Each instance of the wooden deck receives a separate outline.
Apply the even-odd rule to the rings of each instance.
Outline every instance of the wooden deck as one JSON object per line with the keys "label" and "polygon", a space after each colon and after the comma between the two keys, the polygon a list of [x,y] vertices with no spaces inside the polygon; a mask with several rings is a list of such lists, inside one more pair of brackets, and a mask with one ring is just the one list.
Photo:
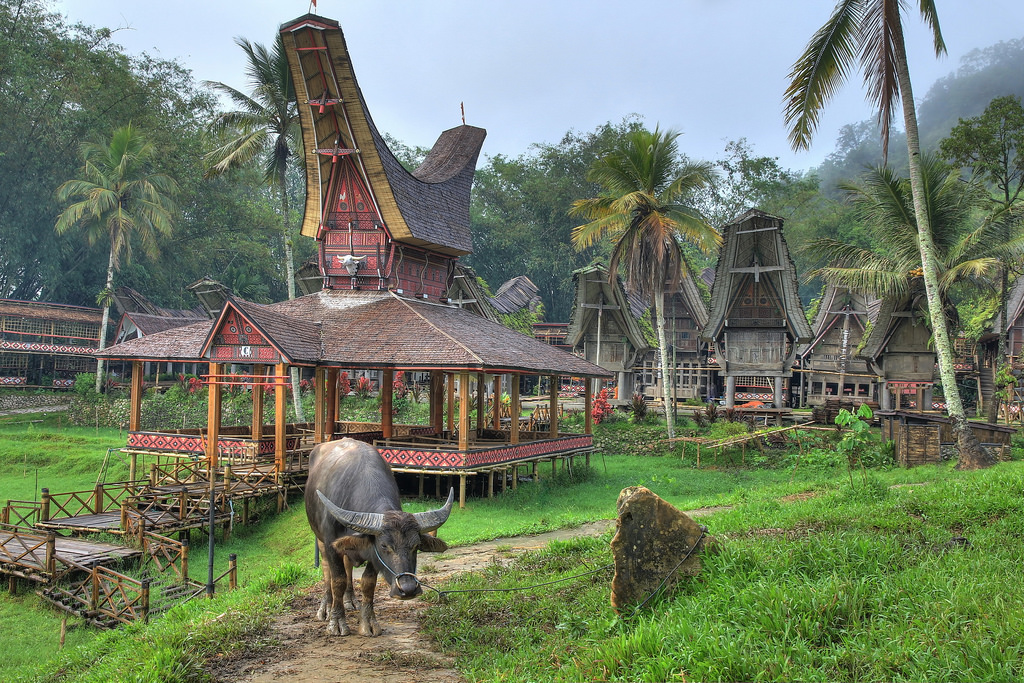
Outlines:
{"label": "wooden deck", "polygon": [[63,570],[76,566],[89,569],[101,565],[110,565],[142,557],[142,550],[78,537],[71,537],[8,525],[0,525],[0,569],[6,574],[33,581],[47,583],[51,581]]}

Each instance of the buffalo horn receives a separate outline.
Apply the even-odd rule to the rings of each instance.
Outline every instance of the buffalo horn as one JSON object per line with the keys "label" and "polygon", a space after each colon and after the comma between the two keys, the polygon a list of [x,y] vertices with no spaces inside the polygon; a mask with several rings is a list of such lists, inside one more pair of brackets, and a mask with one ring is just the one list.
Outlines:
{"label": "buffalo horn", "polygon": [[328,512],[338,521],[351,530],[361,533],[371,535],[377,535],[383,527],[383,513],[357,512],[346,510],[331,502],[321,491],[317,490],[317,494]]}
{"label": "buffalo horn", "polygon": [[451,488],[445,505],[441,508],[413,514],[422,532],[427,532],[436,530],[445,523],[450,514],[454,498],[454,488]]}

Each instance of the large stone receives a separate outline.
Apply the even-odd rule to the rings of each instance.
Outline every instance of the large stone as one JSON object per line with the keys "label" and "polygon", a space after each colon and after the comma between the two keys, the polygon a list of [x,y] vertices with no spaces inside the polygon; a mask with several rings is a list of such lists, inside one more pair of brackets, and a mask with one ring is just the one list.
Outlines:
{"label": "large stone", "polygon": [[611,606],[618,612],[640,604],[656,591],[664,580],[666,589],[671,589],[682,576],[696,576],[701,570],[700,553],[714,540],[705,534],[705,528],[646,488],[635,485],[622,490],[617,501],[617,531],[611,542],[615,571],[611,591]]}

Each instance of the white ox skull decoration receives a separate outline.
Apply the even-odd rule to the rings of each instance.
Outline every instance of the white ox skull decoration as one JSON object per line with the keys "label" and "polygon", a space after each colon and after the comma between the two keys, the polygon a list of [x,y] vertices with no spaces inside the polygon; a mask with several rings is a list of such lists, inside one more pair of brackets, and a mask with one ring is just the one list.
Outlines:
{"label": "white ox skull decoration", "polygon": [[355,276],[360,264],[366,257],[364,254],[364,256],[356,257],[350,254],[342,256],[339,260],[340,264],[347,272],[351,276]]}

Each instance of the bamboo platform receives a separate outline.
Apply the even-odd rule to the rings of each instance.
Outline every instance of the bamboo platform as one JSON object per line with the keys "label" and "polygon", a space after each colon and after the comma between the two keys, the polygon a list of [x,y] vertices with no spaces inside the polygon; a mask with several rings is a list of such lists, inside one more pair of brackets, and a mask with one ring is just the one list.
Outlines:
{"label": "bamboo platform", "polygon": [[99,566],[107,566],[142,557],[142,550],[123,546],[75,537],[68,537],[53,533],[41,533],[33,529],[0,524],[0,569],[5,574],[37,582],[46,583],[53,581],[59,572],[71,565],[89,569]]}

